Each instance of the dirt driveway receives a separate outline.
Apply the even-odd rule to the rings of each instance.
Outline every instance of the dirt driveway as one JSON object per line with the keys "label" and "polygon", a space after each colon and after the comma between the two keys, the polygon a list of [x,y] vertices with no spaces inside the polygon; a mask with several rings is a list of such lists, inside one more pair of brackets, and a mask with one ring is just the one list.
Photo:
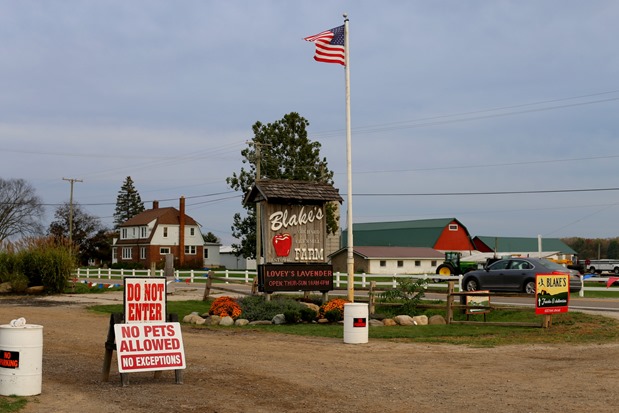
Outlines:
{"label": "dirt driveway", "polygon": [[101,376],[109,316],[92,314],[85,309],[90,298],[55,297],[55,301],[37,301],[37,306],[0,299],[0,323],[5,324],[16,317],[25,317],[28,323],[44,325],[43,378],[42,395],[31,397],[25,412],[72,412],[89,413],[122,412],[382,412],[615,412],[619,410],[619,343],[587,346],[559,345],[512,346],[495,348],[471,348],[463,346],[437,345],[372,340],[367,344],[344,344],[341,339],[311,338],[234,330],[213,332],[182,326],[187,365],[182,386],[174,383],[174,373],[169,370],[156,379],[152,373],[132,373],[129,387],[121,387],[114,356],[110,382],[102,382]]}

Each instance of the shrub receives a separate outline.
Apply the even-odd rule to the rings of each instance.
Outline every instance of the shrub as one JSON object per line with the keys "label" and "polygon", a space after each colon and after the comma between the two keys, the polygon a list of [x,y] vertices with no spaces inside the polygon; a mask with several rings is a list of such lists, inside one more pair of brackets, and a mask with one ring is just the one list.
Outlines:
{"label": "shrub", "polygon": [[324,317],[325,318],[330,322],[336,322],[342,320],[343,315],[343,311],[340,310],[336,308],[332,309],[325,312]]}
{"label": "shrub", "polygon": [[305,307],[300,310],[300,315],[301,321],[306,322],[312,322],[316,317],[316,312],[310,308],[306,307]]}
{"label": "shrub", "polygon": [[243,317],[251,321],[270,320],[277,314],[286,314],[287,311],[299,312],[299,315],[303,308],[307,308],[302,304],[292,299],[278,296],[272,296],[268,302],[264,296],[247,296],[238,300],[242,310]]}
{"label": "shrub", "polygon": [[76,250],[67,243],[62,241],[58,242],[51,238],[40,238],[26,241],[23,247],[17,254],[17,259],[20,261],[23,274],[28,278],[30,286],[39,285],[43,285],[48,293],[59,293],[63,292],[70,277],[72,272],[77,266]]}
{"label": "shrub", "polygon": [[229,316],[236,320],[240,316],[242,312],[241,308],[237,302],[233,298],[226,296],[222,296],[213,301],[209,310],[209,314],[218,316],[223,317]]}
{"label": "shrub", "polygon": [[293,310],[287,310],[282,314],[284,314],[285,320],[287,324],[294,324],[298,323],[301,319],[301,314],[299,309],[299,311]]}
{"label": "shrub", "polygon": [[418,314],[417,306],[424,297],[427,286],[427,280],[423,279],[401,278],[403,279],[398,279],[398,287],[394,289],[383,292],[379,297],[383,300],[388,301],[394,301],[402,303],[400,315],[401,313],[413,316]]}

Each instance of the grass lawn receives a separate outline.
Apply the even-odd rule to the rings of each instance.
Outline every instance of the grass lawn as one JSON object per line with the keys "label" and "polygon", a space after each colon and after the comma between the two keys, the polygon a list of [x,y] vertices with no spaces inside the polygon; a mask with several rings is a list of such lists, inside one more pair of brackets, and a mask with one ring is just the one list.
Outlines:
{"label": "grass lawn", "polygon": [[[485,325],[481,323],[473,325],[463,324],[416,326],[370,327],[368,333],[369,339],[375,339],[433,343],[461,344],[475,346],[493,346],[540,343],[566,343],[581,344],[614,342],[619,341],[619,320],[611,318],[572,311],[567,313],[553,315],[551,327],[547,329],[536,327],[498,326]],[[343,338],[343,325],[339,323],[329,324],[312,324],[294,324],[236,327],[204,326],[195,326],[196,328],[213,329],[236,329],[285,334],[339,338]],[[531,309],[526,311],[494,311],[487,315],[487,322],[524,322],[541,324],[542,318]],[[172,301],[167,303],[169,313],[178,314],[180,321],[186,315],[193,312],[208,313],[210,301]],[[123,311],[123,304],[116,305],[103,305],[90,307],[92,311],[108,313]],[[441,310],[428,310],[425,315],[441,314]],[[483,315],[475,315],[470,320],[483,321]],[[464,320],[466,315],[456,314],[454,320]]]}

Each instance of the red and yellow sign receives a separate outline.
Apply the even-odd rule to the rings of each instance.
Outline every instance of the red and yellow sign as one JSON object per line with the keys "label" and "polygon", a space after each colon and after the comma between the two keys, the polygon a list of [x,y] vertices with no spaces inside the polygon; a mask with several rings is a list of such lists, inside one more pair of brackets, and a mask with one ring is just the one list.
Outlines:
{"label": "red and yellow sign", "polygon": [[567,312],[569,301],[569,274],[536,274],[536,314],[551,314]]}

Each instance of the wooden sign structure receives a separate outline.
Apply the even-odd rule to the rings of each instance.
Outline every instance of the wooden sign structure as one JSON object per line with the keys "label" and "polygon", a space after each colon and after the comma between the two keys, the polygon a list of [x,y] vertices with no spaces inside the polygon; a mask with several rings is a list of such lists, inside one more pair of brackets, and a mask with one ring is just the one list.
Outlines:
{"label": "wooden sign structure", "polygon": [[183,377],[182,373],[186,365],[181,331],[177,314],[166,314],[166,277],[124,277],[124,314],[115,313],[111,315],[107,339],[105,345],[105,354],[103,366],[103,381],[108,381],[113,351],[117,350],[118,368],[123,386],[128,385],[128,372],[136,372],[155,371],[155,377],[160,377],[162,370],[175,370],[175,382],[182,385]]}
{"label": "wooden sign structure", "polygon": [[266,264],[258,266],[258,288],[260,292],[289,291],[329,291],[333,289],[333,275],[332,266],[328,264],[325,249],[327,232],[326,202],[343,202],[338,192],[331,184],[319,182],[286,180],[270,180],[266,179],[257,181],[244,200],[245,204],[252,202],[260,203],[261,211],[260,224],[263,250]]}

